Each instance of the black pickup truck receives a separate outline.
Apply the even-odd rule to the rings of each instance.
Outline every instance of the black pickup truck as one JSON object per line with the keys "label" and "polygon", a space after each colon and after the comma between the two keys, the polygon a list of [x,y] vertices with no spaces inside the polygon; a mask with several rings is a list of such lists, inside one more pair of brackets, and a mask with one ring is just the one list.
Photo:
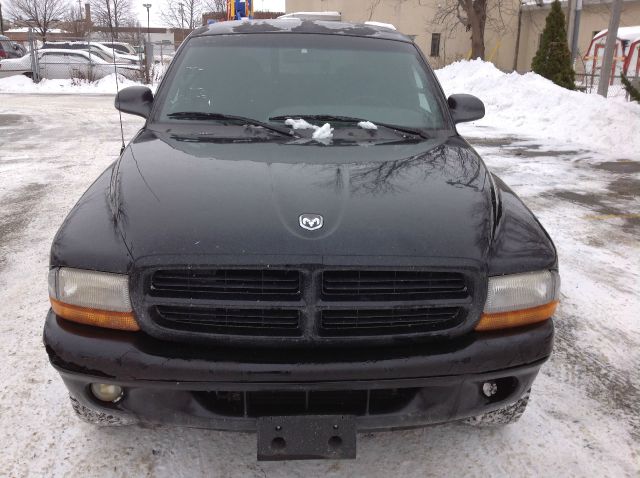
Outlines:
{"label": "black pickup truck", "polygon": [[411,39],[391,29],[369,25],[291,20],[219,23],[193,31],[178,52],[155,96],[144,86],[127,87],[116,96],[115,108],[146,118],[146,123],[120,156],[83,195],[62,225],[52,245],[49,279],[50,307],[43,334],[50,361],[63,377],[78,417],[99,425],[163,423],[237,431],[257,431],[259,460],[355,457],[357,431],[421,426],[457,420],[473,424],[504,424],[516,421],[525,409],[533,381],[552,349],[554,313],[559,295],[558,257],[551,239],[527,207],[487,166],[456,130],[455,123],[482,118],[485,106],[477,98],[462,94],[446,98],[427,61]]}

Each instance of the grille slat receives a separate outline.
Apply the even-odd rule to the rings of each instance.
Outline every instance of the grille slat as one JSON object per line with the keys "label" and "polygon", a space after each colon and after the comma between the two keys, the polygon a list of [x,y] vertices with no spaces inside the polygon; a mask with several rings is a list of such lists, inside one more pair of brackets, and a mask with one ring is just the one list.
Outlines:
{"label": "grille slat", "polygon": [[230,391],[194,392],[194,396],[204,407],[217,413],[229,416],[244,416],[255,417],[279,415],[336,414],[348,414],[360,416],[370,414],[380,414],[389,413],[400,410],[408,406],[417,396],[419,389],[415,388],[401,388],[400,389],[340,390],[318,391],[313,390],[291,391],[258,391],[254,392]]}
{"label": "grille slat", "polygon": [[152,278],[151,291],[152,295],[160,297],[167,297],[234,300],[295,300],[300,298],[300,272],[291,270],[213,269],[202,270],[161,270],[154,273]]}
{"label": "grille slat", "polygon": [[325,271],[322,275],[322,299],[329,301],[342,301],[393,300],[397,301],[406,300],[421,300],[462,299],[468,296],[467,284],[463,275],[459,273],[424,271]]}
{"label": "grille slat", "polygon": [[321,312],[320,325],[321,332],[325,335],[368,335],[398,333],[414,333],[447,329],[459,323],[460,313],[460,308],[452,307],[450,308],[391,309],[361,310],[325,310]]}
{"label": "grille slat", "polygon": [[258,336],[283,335],[291,336],[300,335],[300,312],[296,310],[262,309],[245,309],[201,308],[165,306],[156,306],[159,323],[166,327],[178,330],[184,330],[232,335],[254,335]]}

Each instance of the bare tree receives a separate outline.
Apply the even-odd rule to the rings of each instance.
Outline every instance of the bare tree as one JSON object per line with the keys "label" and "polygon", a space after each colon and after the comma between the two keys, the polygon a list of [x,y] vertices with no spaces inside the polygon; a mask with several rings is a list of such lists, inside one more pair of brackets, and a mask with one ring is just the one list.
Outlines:
{"label": "bare tree", "polygon": [[373,20],[374,15],[377,8],[380,4],[382,0],[372,0],[370,5],[368,9],[369,11],[368,19],[369,21]]}
{"label": "bare tree", "polygon": [[55,23],[61,21],[68,8],[67,0],[13,0],[9,5],[8,11],[9,15],[17,26],[32,26],[42,40],[46,41],[47,34]]}
{"label": "bare tree", "polygon": [[192,30],[201,24],[202,19],[202,15],[205,11],[203,4],[201,0],[166,0],[165,4],[160,11],[160,16],[165,23],[174,28],[186,28]]}
{"label": "bare tree", "polygon": [[131,0],[91,0],[92,17],[93,23],[99,26],[113,29],[113,33],[114,39],[118,39],[118,27],[135,24],[135,15],[133,14]]}
{"label": "bare tree", "polygon": [[223,12],[227,10],[227,0],[203,0],[203,10],[206,12]]}
{"label": "bare tree", "polygon": [[463,26],[467,32],[471,32],[471,57],[485,59],[485,46],[484,37],[486,24],[490,24],[492,29],[497,32],[502,32],[508,28],[504,18],[507,13],[518,10],[510,0],[443,0],[439,3],[432,23],[443,26],[445,30],[449,30],[450,37],[459,26]]}
{"label": "bare tree", "polygon": [[83,38],[88,32],[88,24],[83,15],[83,11],[76,6],[70,5],[62,19],[61,27],[66,31],[73,34],[74,37],[79,38]]}

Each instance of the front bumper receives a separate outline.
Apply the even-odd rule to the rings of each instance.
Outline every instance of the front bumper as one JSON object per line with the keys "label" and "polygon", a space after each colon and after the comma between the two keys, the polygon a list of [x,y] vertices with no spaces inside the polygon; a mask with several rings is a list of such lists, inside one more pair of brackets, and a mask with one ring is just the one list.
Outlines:
{"label": "front bumper", "polygon": [[[290,350],[211,347],[196,347],[159,341],[143,334],[113,331],[74,324],[57,318],[50,310],[44,330],[44,342],[51,362],[61,375],[71,394],[86,406],[115,415],[132,416],[143,422],[160,423],[238,431],[255,431],[260,416],[328,413],[354,415],[357,429],[361,431],[419,426],[456,420],[488,412],[516,401],[530,388],[541,366],[551,353],[553,338],[553,322],[549,321],[524,328],[496,333],[475,334],[443,344],[428,343],[380,348]],[[105,404],[95,399],[89,391],[89,384],[94,382],[119,384],[125,391],[123,399],[114,404]],[[482,384],[488,381],[497,381],[499,393],[489,399],[482,394]],[[310,402],[329,404],[331,410],[311,408]],[[276,402],[265,407],[265,394],[271,394]]]}

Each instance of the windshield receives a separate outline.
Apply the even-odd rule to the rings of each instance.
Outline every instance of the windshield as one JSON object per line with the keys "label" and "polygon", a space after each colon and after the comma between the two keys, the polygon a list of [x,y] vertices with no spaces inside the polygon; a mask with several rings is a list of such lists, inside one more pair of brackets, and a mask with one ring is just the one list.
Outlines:
{"label": "windshield", "polygon": [[186,112],[216,113],[242,116],[266,122],[282,122],[286,119],[313,115],[340,116],[421,129],[447,129],[438,99],[439,92],[432,75],[426,68],[413,44],[395,41],[334,35],[288,34],[227,35],[196,37],[185,46],[158,96],[155,119],[162,121],[176,121],[175,113]]}
{"label": "windshield", "polygon": [[90,51],[90,55],[97,57],[106,62],[110,62],[112,61],[112,57],[111,57],[104,52],[96,48],[92,48]]}

